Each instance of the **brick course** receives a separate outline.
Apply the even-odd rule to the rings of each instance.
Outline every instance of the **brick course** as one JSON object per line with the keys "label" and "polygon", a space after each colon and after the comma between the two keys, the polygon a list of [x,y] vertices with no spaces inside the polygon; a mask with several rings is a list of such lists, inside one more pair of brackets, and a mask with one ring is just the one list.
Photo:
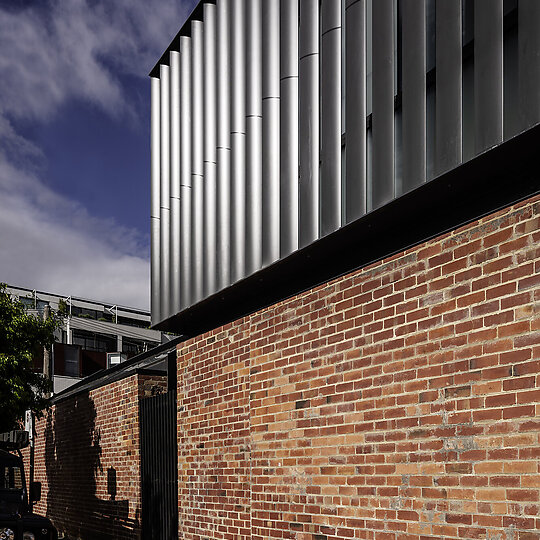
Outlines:
{"label": "brick course", "polygon": [[[141,514],[139,424],[138,399],[166,388],[166,378],[155,375],[134,375],[93,390],[79,393],[54,405],[36,425],[35,480],[42,482],[42,500],[34,507],[37,513],[48,516],[59,530],[67,534],[71,538],[80,538],[85,540],[108,539],[139,539]],[[24,458],[28,468],[28,450]]]}
{"label": "brick course", "polygon": [[[322,540],[354,538],[379,539],[481,538],[524,540],[540,539],[540,350],[539,343],[540,197],[535,197],[195,338],[178,346],[179,538],[231,540],[281,538]],[[361,239],[350,249],[363,249]]]}

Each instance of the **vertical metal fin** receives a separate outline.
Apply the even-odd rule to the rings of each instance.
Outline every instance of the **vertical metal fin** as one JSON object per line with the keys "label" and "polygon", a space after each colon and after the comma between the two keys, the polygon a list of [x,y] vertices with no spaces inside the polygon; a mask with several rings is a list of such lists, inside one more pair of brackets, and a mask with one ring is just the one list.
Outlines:
{"label": "vertical metal fin", "polygon": [[186,36],[180,36],[180,92],[181,96],[180,109],[180,200],[181,207],[180,212],[180,274],[181,284],[180,289],[181,309],[185,308],[192,304],[191,277],[191,201],[192,197],[191,178],[191,113],[191,38]]}
{"label": "vertical metal fin", "polygon": [[435,174],[439,175],[460,164],[462,160],[462,19],[461,0],[436,0],[436,114],[435,153]]}
{"label": "vertical metal fin", "polygon": [[347,0],[345,13],[346,65],[345,69],[346,75],[345,109],[347,114],[345,157],[346,161],[345,204],[346,214],[345,218],[348,223],[364,215],[366,211],[366,34],[365,15],[366,11],[365,0]]}
{"label": "vertical metal fin", "polygon": [[230,156],[231,152],[230,139],[230,114],[231,110],[230,97],[230,40],[229,29],[230,23],[229,0],[218,0],[217,5],[217,131],[217,289],[221,290],[230,284],[230,251],[231,225],[230,210],[231,204],[230,191]]}
{"label": "vertical metal fin", "polygon": [[160,302],[160,79],[153,77],[151,79],[151,303],[152,325],[162,320]]}
{"label": "vertical metal fin", "polygon": [[180,197],[181,190],[180,185],[180,53],[176,51],[170,51],[170,58],[170,240],[170,311],[172,315],[180,311],[181,304],[180,297]]}
{"label": "vertical metal fin", "polygon": [[300,0],[299,75],[299,115],[300,123],[299,170],[300,196],[299,219],[300,224],[299,239],[300,247],[304,247],[319,238],[319,142],[320,138],[319,121],[319,0]]}
{"label": "vertical metal fin", "polygon": [[280,31],[279,6],[280,0],[264,0],[263,5],[263,44],[262,48],[263,62],[262,90],[263,94],[263,147],[262,151],[263,205],[263,249],[262,260],[264,267],[279,259],[280,249],[280,225],[279,221],[280,213],[280,143],[279,139],[280,103]]}
{"label": "vertical metal fin", "polygon": [[204,71],[203,58],[203,23],[195,20],[191,22],[192,30],[192,91],[191,95],[192,113],[192,159],[191,163],[192,177],[192,237],[191,268],[192,304],[200,301],[203,297],[203,268],[204,237],[203,233],[204,225],[203,209],[204,205],[203,186],[204,163],[203,150],[203,123],[204,119],[203,108],[203,75]]}
{"label": "vertical metal fin", "polygon": [[247,5],[247,50],[246,115],[246,195],[247,199],[246,214],[246,232],[247,236],[246,249],[246,271],[248,275],[262,268],[262,207],[263,203],[262,192],[262,35],[261,0],[248,0]]}
{"label": "vertical metal fin", "polygon": [[298,230],[299,226],[298,191],[299,187],[298,178],[299,156],[299,107],[298,103],[299,25],[298,0],[281,0],[281,35],[280,128],[280,158],[281,162],[280,171],[280,194],[281,198],[280,211],[281,234],[280,239],[280,256],[284,257],[298,249]]}
{"label": "vertical metal fin", "polygon": [[372,207],[376,208],[390,201],[394,196],[394,73],[393,0],[375,0],[373,4],[373,80],[373,107],[372,118],[373,152],[372,197]]}
{"label": "vertical metal fin", "polygon": [[407,192],[426,181],[426,19],[425,0],[402,0],[402,115],[403,129],[402,133],[403,149],[403,192]]}
{"label": "vertical metal fin", "polygon": [[322,28],[321,73],[321,174],[320,202],[321,236],[329,234],[341,226],[341,3],[336,0],[322,0],[321,8],[322,12],[321,19]]}
{"label": "vertical metal fin", "polygon": [[204,297],[215,293],[217,280],[216,261],[217,226],[216,224],[217,196],[216,174],[217,152],[216,93],[216,73],[217,69],[216,58],[216,6],[212,4],[204,4],[204,116]]}
{"label": "vertical metal fin", "polygon": [[521,128],[525,129],[539,122],[540,116],[540,2],[536,0],[519,0],[518,7],[518,63],[519,107]]}
{"label": "vertical metal fin", "polygon": [[170,243],[169,239],[170,229],[170,196],[169,194],[170,184],[170,97],[169,66],[161,65],[160,70],[160,164],[161,175],[160,216],[160,282],[161,314],[162,320],[170,316],[169,302],[170,292]]}
{"label": "vertical metal fin", "polygon": [[231,17],[230,32],[231,56],[231,115],[230,119],[231,137],[231,257],[231,281],[236,282],[245,276],[246,233],[245,156],[246,139],[245,118],[245,0],[232,0],[230,13]]}
{"label": "vertical metal fin", "polygon": [[479,153],[501,142],[503,138],[503,0],[475,0],[474,27],[474,69],[475,115],[475,152]]}

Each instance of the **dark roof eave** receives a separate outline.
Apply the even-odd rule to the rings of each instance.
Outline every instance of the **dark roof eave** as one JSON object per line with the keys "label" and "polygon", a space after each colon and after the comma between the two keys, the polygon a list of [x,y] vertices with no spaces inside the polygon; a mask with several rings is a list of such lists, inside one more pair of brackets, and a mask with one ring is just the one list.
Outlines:
{"label": "dark roof eave", "polygon": [[223,325],[280,301],[414,246],[535,194],[539,192],[540,163],[537,156],[540,143],[540,123],[407,193],[368,213],[349,224],[205,299],[154,325],[154,329],[181,333],[186,336],[193,336]]}

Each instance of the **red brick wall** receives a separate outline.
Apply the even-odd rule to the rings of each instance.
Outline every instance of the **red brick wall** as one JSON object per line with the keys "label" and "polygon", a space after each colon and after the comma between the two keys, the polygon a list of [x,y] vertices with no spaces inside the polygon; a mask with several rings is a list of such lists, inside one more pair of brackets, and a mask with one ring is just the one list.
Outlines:
{"label": "red brick wall", "polygon": [[178,429],[179,463],[178,469],[180,538],[224,538],[251,539],[250,520],[250,408],[249,382],[250,376],[249,327],[240,321],[186,343],[185,348],[181,349],[178,367]]}
{"label": "red brick wall", "polygon": [[162,393],[167,392],[167,378],[165,375],[151,374],[139,374],[139,398],[153,397]]}
{"label": "red brick wall", "polygon": [[540,538],[540,349],[538,345],[540,205],[538,196],[228,325],[192,339],[178,347],[179,538],[184,539],[294,538],[298,540],[348,538],[384,539],[475,538],[531,540]]}
{"label": "red brick wall", "polygon": [[134,375],[121,380],[62,401],[55,405],[43,419],[37,423],[37,434],[35,454],[36,469],[35,480],[42,482],[42,501],[36,505],[35,511],[50,518],[57,527],[71,538],[81,538],[85,540],[106,539],[139,539],[141,512],[140,483],[139,422],[138,399],[144,396],[146,386],[151,382],[158,385],[163,383],[156,377]]}

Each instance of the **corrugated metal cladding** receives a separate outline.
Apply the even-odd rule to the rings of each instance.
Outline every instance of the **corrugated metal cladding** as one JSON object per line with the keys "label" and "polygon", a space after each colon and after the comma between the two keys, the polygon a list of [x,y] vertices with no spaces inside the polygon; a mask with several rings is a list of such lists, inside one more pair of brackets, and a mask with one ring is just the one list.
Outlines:
{"label": "corrugated metal cladding", "polygon": [[540,0],[219,0],[199,5],[152,72],[152,322],[156,324],[349,223],[540,121]]}

